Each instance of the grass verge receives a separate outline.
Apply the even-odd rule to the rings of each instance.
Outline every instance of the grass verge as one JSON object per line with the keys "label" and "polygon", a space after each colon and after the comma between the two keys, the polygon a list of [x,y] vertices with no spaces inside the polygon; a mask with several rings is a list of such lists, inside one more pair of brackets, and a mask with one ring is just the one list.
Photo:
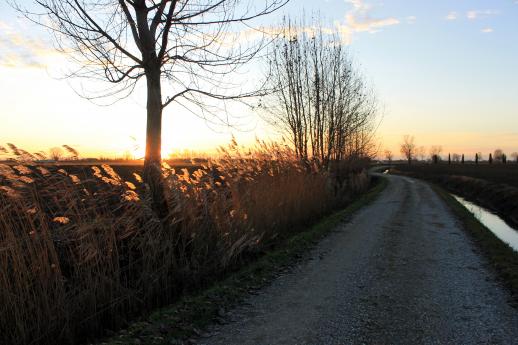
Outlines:
{"label": "grass verge", "polygon": [[226,310],[234,306],[248,294],[264,286],[290,265],[302,258],[302,254],[306,252],[340,223],[348,220],[358,210],[371,202],[378,196],[388,183],[385,178],[377,178],[369,191],[362,195],[347,207],[323,219],[305,231],[291,237],[266,254],[224,280],[207,289],[192,295],[184,297],[176,303],[168,307],[160,309],[152,314],[147,319],[134,323],[126,329],[99,343],[108,345],[145,344],[151,345],[174,344],[181,344],[190,337],[200,335],[204,327],[213,322],[222,322]]}
{"label": "grass verge", "polygon": [[486,227],[468,210],[447,192],[442,188],[436,185],[431,186],[445,202],[462,223],[463,227],[473,239],[495,269],[499,277],[511,292],[513,299],[513,305],[518,308],[518,253],[516,252],[505,243],[498,238]]}

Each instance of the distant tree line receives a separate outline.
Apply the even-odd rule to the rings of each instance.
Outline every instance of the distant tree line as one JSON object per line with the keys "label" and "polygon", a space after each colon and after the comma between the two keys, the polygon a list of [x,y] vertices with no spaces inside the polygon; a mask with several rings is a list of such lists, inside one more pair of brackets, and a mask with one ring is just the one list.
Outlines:
{"label": "distant tree line", "polygon": [[[425,161],[437,164],[444,160],[441,155],[443,151],[443,147],[439,145],[432,145],[428,150],[423,146],[417,146],[414,137],[406,134],[400,144],[400,152],[405,160],[410,164],[418,161],[425,162]],[[508,155],[501,149],[497,149],[488,154],[486,163],[491,164],[497,163],[500,164],[508,164]],[[464,153],[449,152],[445,161],[449,164],[464,164],[468,161]],[[471,162],[478,164],[484,161],[482,152],[476,152]],[[392,163],[393,159],[393,153],[389,150],[384,150],[384,157],[387,162]],[[518,152],[512,152],[510,155],[512,161],[518,164]]]}

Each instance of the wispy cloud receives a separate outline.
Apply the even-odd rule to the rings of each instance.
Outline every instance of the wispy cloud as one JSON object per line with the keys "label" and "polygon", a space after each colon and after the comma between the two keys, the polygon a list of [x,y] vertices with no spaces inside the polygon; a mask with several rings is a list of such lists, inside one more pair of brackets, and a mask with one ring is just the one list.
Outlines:
{"label": "wispy cloud", "polygon": [[46,68],[46,59],[51,56],[58,54],[50,45],[46,45],[41,41],[28,36],[17,30],[7,23],[0,21],[0,66],[7,67],[21,67],[42,68]]}
{"label": "wispy cloud", "polygon": [[448,13],[449,14],[445,16],[445,19],[448,20],[452,21],[457,19],[458,17],[458,13],[454,11],[452,11]]}
{"label": "wispy cloud", "polygon": [[498,10],[490,9],[486,9],[488,10],[471,10],[466,13],[466,17],[471,20],[474,20],[480,18],[484,18],[497,15],[500,13]]}
{"label": "wispy cloud", "polygon": [[415,23],[417,19],[417,17],[415,16],[409,16],[406,18],[407,24],[415,24]]}
{"label": "wispy cloud", "polygon": [[494,29],[490,27],[489,27],[482,29],[481,32],[484,33],[493,33],[494,31]]}
{"label": "wispy cloud", "polygon": [[374,33],[378,32],[380,28],[387,26],[396,25],[400,23],[399,19],[392,18],[378,19],[374,19],[368,18],[360,19],[355,16],[349,13],[346,17],[347,22],[354,32],[367,32]]}
{"label": "wispy cloud", "polygon": [[[317,28],[325,35],[338,35],[343,44],[349,44],[353,41],[353,36],[357,33],[365,32],[373,34],[381,31],[384,27],[397,25],[400,24],[400,20],[394,17],[386,17],[378,18],[373,16],[372,13],[374,6],[362,0],[345,0],[345,2],[353,6],[345,13],[343,21],[336,20],[330,25]],[[246,41],[252,39],[256,39],[262,34],[273,35],[277,35],[284,30],[280,27],[264,29],[261,32],[249,30],[239,32],[237,40],[242,41]],[[308,26],[303,28],[298,28],[297,31],[306,33],[310,35],[315,34],[317,27]],[[418,19],[414,16],[406,17],[407,23],[412,24]]]}
{"label": "wispy cloud", "polygon": [[362,0],[345,0],[345,2],[352,5],[352,9],[345,14],[345,23],[335,22],[335,28],[340,35],[343,43],[349,44],[352,40],[354,33],[363,32],[375,33],[381,31],[384,27],[396,25],[400,24],[400,20],[394,17],[377,18],[373,18],[371,14],[374,7],[372,4],[367,3]]}

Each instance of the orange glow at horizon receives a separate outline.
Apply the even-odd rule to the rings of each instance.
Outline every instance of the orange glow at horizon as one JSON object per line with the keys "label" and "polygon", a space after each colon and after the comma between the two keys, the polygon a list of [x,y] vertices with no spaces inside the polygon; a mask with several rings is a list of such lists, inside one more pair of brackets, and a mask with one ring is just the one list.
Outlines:
{"label": "orange glow at horizon", "polygon": [[[399,146],[405,134],[414,136],[417,147],[443,146],[442,154],[457,153],[472,157],[477,151],[486,154],[499,148],[507,153],[518,152],[518,82],[518,48],[511,43],[516,41],[518,6],[513,2],[486,2],[485,6],[499,8],[499,15],[489,18],[445,20],[447,1],[429,3],[392,1],[380,6],[372,1],[366,12],[376,9],[381,18],[400,18],[399,23],[374,30],[347,31],[352,37],[347,47],[358,69],[379,99],[381,123],[376,134],[382,157],[384,149],[390,149],[396,158],[400,158]],[[73,63],[55,51],[48,33],[23,21],[8,4],[0,2],[0,92],[2,99],[0,106],[0,145],[12,143],[30,152],[44,151],[66,144],[79,151],[81,157],[123,157],[127,153],[136,158],[143,158],[145,149],[146,106],[144,85],[139,85],[129,97],[113,105],[102,107],[81,98],[71,89],[70,84],[95,91],[106,90],[105,82],[88,81],[83,84],[76,80],[62,78]],[[229,117],[246,118],[245,129],[219,127],[211,128],[200,113],[193,114],[181,107],[173,104],[164,110],[162,158],[187,151],[215,153],[217,147],[228,145],[233,133],[240,145],[252,145],[256,137],[265,140],[275,140],[279,135],[248,109],[228,106]],[[335,1],[324,7],[318,2],[303,1],[308,9],[324,10],[332,21],[343,23],[346,14],[357,14],[351,1]],[[250,82],[259,77],[259,69],[251,69],[231,82]],[[286,6],[286,14],[300,8],[300,3],[292,2]],[[481,33],[481,20],[487,21],[493,31]],[[263,24],[276,26],[283,15]],[[454,4],[460,8],[469,4]],[[172,90],[164,90],[164,97]]]}

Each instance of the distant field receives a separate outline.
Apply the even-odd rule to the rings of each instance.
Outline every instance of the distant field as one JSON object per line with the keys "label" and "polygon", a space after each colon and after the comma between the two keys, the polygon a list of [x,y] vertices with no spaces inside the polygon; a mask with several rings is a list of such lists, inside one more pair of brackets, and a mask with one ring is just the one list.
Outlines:
{"label": "distant field", "polygon": [[397,165],[396,169],[403,172],[416,173],[421,177],[427,179],[443,175],[449,175],[466,176],[486,180],[491,182],[507,184],[518,188],[518,164],[514,163],[502,164],[481,164],[477,165],[473,164],[462,164],[458,163],[449,165],[445,163],[440,164],[427,164]]}

